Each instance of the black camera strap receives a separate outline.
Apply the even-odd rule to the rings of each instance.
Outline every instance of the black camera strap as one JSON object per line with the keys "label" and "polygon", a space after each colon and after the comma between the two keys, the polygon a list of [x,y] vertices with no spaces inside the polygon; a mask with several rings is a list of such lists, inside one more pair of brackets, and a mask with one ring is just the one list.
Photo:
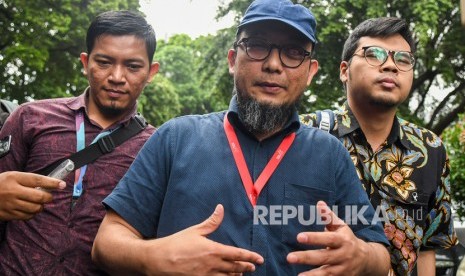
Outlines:
{"label": "black camera strap", "polygon": [[48,175],[54,169],[66,159],[71,159],[74,163],[74,168],[77,169],[85,165],[94,161],[103,155],[112,152],[117,147],[127,140],[145,129],[148,124],[142,115],[136,115],[135,117],[131,118],[129,124],[125,127],[120,127],[108,135],[104,136],[94,143],[90,145],[68,157],[58,160],[39,171],[37,173],[44,175]]}

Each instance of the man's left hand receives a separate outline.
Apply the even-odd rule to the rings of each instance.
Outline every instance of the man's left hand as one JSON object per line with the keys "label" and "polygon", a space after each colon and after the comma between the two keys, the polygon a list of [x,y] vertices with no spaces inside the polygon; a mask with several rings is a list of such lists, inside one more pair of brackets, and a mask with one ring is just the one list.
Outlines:
{"label": "man's left hand", "polygon": [[[287,261],[291,264],[301,264],[317,266],[318,268],[299,274],[300,276],[309,275],[363,275],[367,274],[371,275],[375,274],[386,275],[389,267],[389,256],[384,246],[380,244],[372,243],[368,243],[356,237],[350,227],[346,224],[332,212],[325,202],[319,201],[317,204],[317,209],[322,218],[323,222],[327,223],[324,232],[302,232],[297,235],[298,242],[303,244],[324,247],[322,249],[292,252],[288,254]],[[375,268],[375,272],[368,268],[378,260],[382,262],[381,267]],[[375,253],[378,257],[372,256]]]}

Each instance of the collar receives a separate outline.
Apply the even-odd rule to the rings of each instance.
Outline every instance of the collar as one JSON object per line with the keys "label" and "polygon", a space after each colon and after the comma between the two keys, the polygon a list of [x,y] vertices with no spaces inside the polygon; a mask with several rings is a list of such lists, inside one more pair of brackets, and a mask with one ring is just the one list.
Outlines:
{"label": "collar", "polygon": [[[70,99],[66,104],[71,110],[77,111],[81,109],[84,109],[85,117],[89,118],[88,112],[88,108],[90,92],[90,87],[87,87],[84,92],[80,95],[76,97]],[[110,128],[114,126],[122,124],[126,126],[130,123],[130,119],[136,115],[137,113],[137,103],[127,115],[117,122],[114,123]]]}
{"label": "collar", "polygon": [[[338,137],[342,137],[354,133],[362,133],[360,126],[356,118],[350,108],[347,101],[346,101],[342,107],[337,111]],[[411,149],[411,143],[409,141],[401,123],[402,119],[395,115],[393,125],[387,139],[388,146],[392,144],[397,143],[407,149]]]}
{"label": "collar", "polygon": [[[239,118],[238,113],[237,95],[234,95],[231,100],[229,105],[228,114],[228,118],[231,124],[250,136],[255,137],[252,133],[247,130]],[[270,137],[268,138],[274,137],[277,135],[286,135],[290,133],[298,130],[300,126],[300,122],[299,117],[297,111],[294,111],[291,116],[282,129]]]}

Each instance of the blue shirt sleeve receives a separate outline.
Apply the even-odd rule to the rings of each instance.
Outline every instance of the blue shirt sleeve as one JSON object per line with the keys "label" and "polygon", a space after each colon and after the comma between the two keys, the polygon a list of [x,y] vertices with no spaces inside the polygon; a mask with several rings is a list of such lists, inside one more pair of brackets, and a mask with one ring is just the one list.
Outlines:
{"label": "blue shirt sleeve", "polygon": [[110,195],[103,202],[103,204],[117,213],[146,238],[156,236],[160,212],[162,207],[165,192],[169,177],[170,159],[171,161],[170,150],[170,124],[167,123],[158,129],[145,144],[139,153],[127,172]]}

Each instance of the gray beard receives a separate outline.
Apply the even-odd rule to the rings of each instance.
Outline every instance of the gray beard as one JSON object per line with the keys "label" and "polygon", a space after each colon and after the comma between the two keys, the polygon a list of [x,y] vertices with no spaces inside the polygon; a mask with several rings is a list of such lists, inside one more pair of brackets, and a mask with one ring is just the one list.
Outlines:
{"label": "gray beard", "polygon": [[239,118],[248,131],[255,135],[264,135],[276,132],[276,131],[280,130],[289,119],[297,107],[297,104],[300,100],[300,98],[296,101],[290,104],[284,105],[271,105],[273,104],[259,102],[255,99],[241,93],[236,93],[238,98],[238,114]]}

